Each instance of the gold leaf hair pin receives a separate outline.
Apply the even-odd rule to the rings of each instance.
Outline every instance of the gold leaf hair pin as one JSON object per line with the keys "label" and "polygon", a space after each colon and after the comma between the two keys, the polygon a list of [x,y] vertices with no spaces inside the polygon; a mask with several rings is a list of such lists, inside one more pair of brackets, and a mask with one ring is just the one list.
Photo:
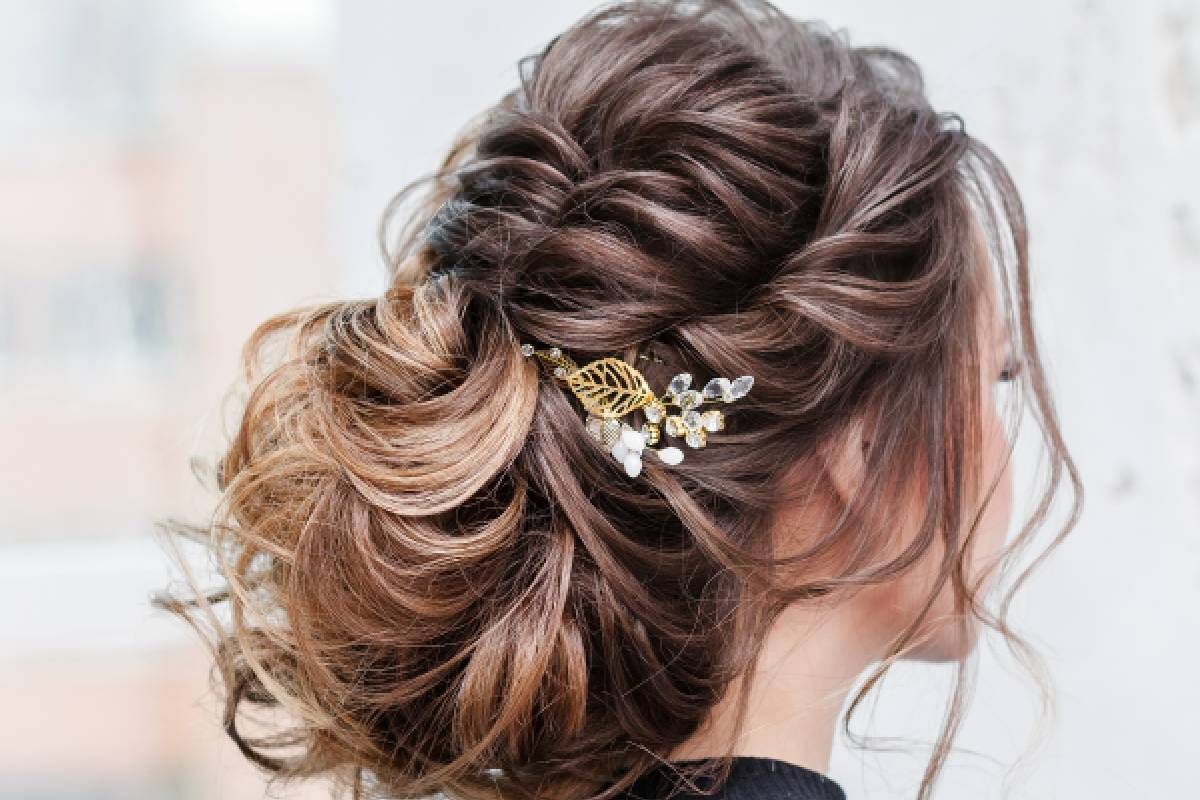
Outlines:
{"label": "gold leaf hair pin", "polygon": [[[674,375],[661,398],[654,393],[641,373],[622,359],[609,357],[592,361],[580,367],[557,347],[542,350],[523,343],[520,349],[525,358],[535,356],[550,370],[552,376],[572,390],[587,412],[585,428],[591,436],[606,447],[632,478],[641,473],[643,451],[650,450],[665,464],[676,465],[682,462],[684,451],[676,446],[656,447],[664,435],[680,438],[692,449],[705,448],[709,434],[725,428],[724,414],[718,409],[700,410],[704,404],[731,403],[745,396],[753,385],[753,378],[748,375],[731,380],[723,377],[713,378],[699,391],[691,389],[692,376],[687,372]],[[640,408],[646,421],[638,431],[621,418]],[[678,410],[671,414],[668,406]]]}

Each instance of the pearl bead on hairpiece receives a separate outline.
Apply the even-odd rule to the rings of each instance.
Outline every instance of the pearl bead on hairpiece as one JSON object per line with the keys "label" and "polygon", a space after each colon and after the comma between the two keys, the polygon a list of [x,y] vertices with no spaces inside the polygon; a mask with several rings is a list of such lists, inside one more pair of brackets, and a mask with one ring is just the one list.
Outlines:
{"label": "pearl bead on hairpiece", "polygon": [[[685,451],[675,446],[656,447],[664,435],[682,439],[687,446],[696,449],[706,446],[709,433],[725,429],[725,419],[720,409],[700,409],[704,404],[731,403],[745,396],[753,385],[753,378],[748,375],[732,379],[720,377],[711,379],[700,392],[691,388],[692,376],[688,373],[677,374],[670,381],[661,398],[654,393],[641,373],[622,359],[610,357],[592,361],[580,367],[557,347],[538,349],[530,344],[522,344],[520,350],[525,357],[536,356],[553,377],[571,389],[587,412],[585,428],[591,436],[606,447],[631,478],[641,473],[643,453],[648,450],[669,466],[681,463]],[[642,409],[646,422],[636,430],[621,418],[638,409]],[[674,407],[678,412],[670,413],[668,407]]]}

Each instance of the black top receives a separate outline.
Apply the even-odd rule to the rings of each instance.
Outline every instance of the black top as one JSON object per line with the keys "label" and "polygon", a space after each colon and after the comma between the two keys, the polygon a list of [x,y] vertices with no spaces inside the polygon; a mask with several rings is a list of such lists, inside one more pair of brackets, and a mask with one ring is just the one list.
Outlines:
{"label": "black top", "polygon": [[[688,800],[846,800],[845,792],[839,784],[824,774],[796,764],[772,758],[752,756],[735,756],[732,761],[728,779],[718,792],[706,796],[690,791],[670,767],[660,766],[641,776],[620,796],[620,800],[660,800],[667,797],[675,785],[680,786],[672,799]],[[703,763],[703,758],[671,761],[672,765],[690,765]],[[712,778],[698,778],[695,783],[704,789],[712,785]]]}

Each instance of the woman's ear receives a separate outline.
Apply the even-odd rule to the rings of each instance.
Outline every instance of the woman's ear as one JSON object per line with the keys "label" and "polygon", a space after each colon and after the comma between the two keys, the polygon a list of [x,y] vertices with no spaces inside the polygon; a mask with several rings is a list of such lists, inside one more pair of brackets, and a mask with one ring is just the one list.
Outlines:
{"label": "woman's ear", "polygon": [[858,415],[840,431],[826,440],[824,448],[824,461],[827,474],[842,503],[846,503],[857,491],[865,476],[866,456],[869,443],[866,424],[863,416]]}

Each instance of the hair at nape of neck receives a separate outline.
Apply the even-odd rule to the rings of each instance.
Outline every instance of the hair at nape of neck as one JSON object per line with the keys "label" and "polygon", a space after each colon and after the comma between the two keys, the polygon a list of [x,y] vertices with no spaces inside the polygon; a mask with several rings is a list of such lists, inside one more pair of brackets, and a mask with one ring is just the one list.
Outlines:
{"label": "hair at nape of neck", "polygon": [[[666,465],[679,465],[685,452],[677,446],[656,447],[664,435],[682,439],[689,448],[698,449],[708,445],[708,434],[725,429],[725,418],[720,408],[702,409],[705,404],[731,403],[746,396],[753,384],[753,376],[746,375],[733,379],[715,376],[699,391],[691,388],[692,374],[681,373],[674,376],[661,397],[651,390],[644,376],[635,368],[620,358],[607,357],[591,361],[580,367],[558,347],[539,349],[528,343],[521,345],[521,352],[526,358],[536,356],[556,380],[570,388],[586,410],[585,430],[606,448],[632,478],[641,474],[643,452],[652,452]],[[638,409],[644,413],[645,421],[637,430],[622,418]]]}

